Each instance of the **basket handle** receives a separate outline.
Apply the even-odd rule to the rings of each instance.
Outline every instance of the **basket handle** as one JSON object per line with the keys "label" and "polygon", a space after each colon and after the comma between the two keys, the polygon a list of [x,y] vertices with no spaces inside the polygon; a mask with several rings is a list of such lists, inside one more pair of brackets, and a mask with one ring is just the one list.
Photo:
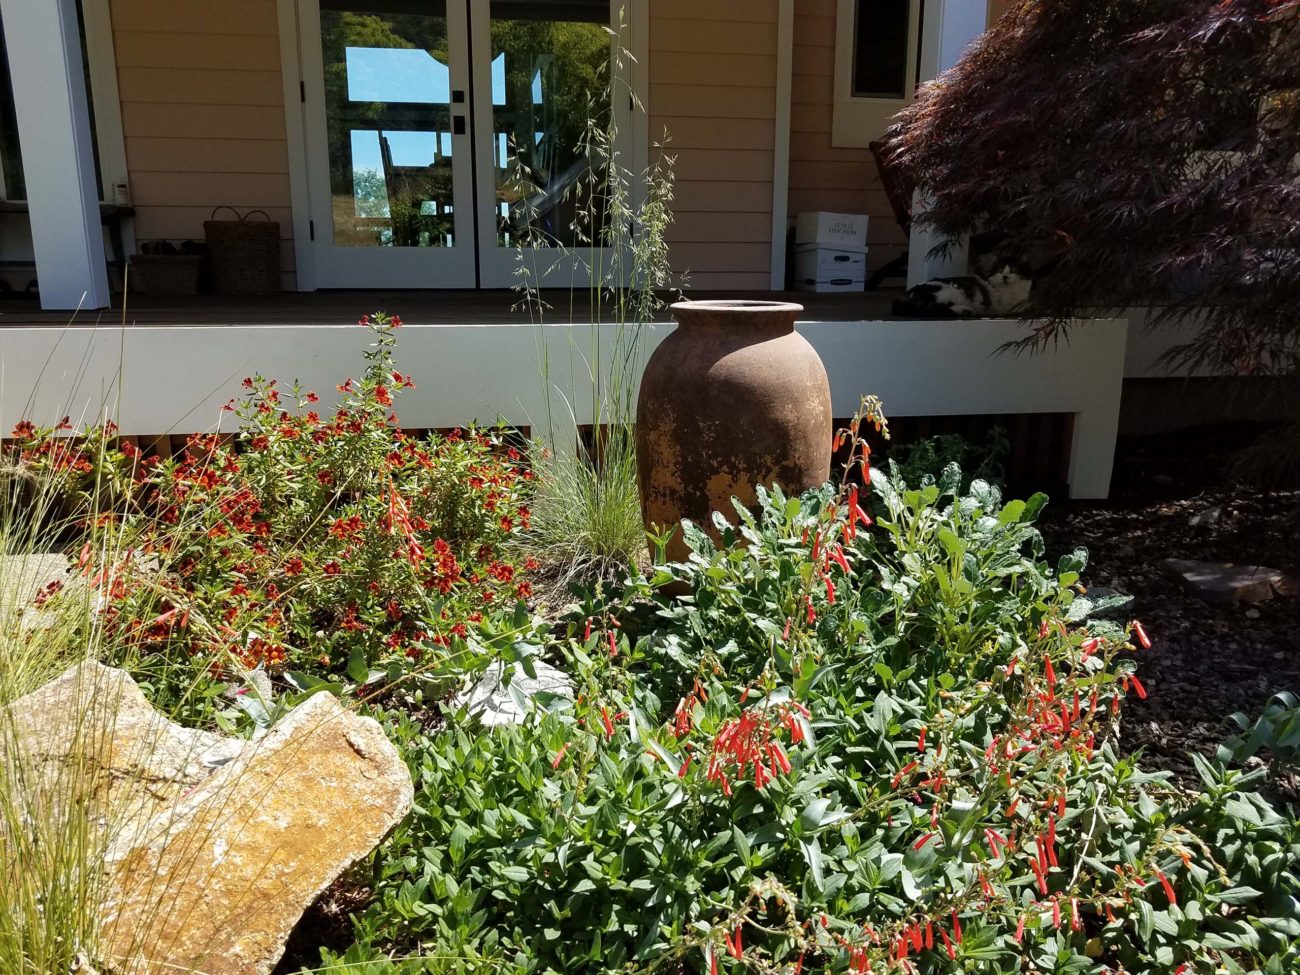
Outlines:
{"label": "basket handle", "polygon": [[261,214],[269,223],[272,219],[265,210],[259,209],[255,209],[247,211],[242,215],[232,206],[226,205],[215,207],[210,215],[209,219],[214,220],[217,213],[223,210],[230,210],[239,222],[243,222],[255,214]]}

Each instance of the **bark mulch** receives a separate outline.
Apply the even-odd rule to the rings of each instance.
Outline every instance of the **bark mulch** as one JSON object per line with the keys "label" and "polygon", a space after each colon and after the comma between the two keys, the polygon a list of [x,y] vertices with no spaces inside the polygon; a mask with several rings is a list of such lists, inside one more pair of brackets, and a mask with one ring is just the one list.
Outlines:
{"label": "bark mulch", "polygon": [[[1146,765],[1167,768],[1186,782],[1198,781],[1187,753],[1194,750],[1210,756],[1231,731],[1229,716],[1239,711],[1256,718],[1273,694],[1286,689],[1300,694],[1300,590],[1256,605],[1215,606],[1192,594],[1161,563],[1168,558],[1260,565],[1284,571],[1300,581],[1300,490],[1258,490],[1232,480],[1229,454],[1251,430],[1216,428],[1120,442],[1111,498],[1104,502],[1053,502],[1044,517],[1043,528],[1050,558],[1082,545],[1090,553],[1086,584],[1107,587],[1135,597],[1126,615],[1142,620],[1155,645],[1139,654],[1139,674],[1150,696],[1144,701],[1130,694],[1120,735],[1123,749],[1144,752]],[[1297,776],[1285,773],[1272,786],[1279,796],[1294,803],[1300,796]]]}

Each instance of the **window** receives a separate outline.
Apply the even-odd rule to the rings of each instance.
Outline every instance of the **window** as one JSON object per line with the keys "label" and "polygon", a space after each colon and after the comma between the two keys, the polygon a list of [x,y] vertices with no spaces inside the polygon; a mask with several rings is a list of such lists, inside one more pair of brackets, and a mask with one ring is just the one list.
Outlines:
{"label": "window", "polygon": [[832,145],[864,147],[883,133],[890,118],[911,100],[917,83],[923,0],[838,0],[836,26],[836,46]]}
{"label": "window", "polygon": [[0,27],[0,200],[24,200],[26,196],[19,142],[13,91],[10,79],[3,29]]}
{"label": "window", "polygon": [[853,35],[852,97],[905,99],[908,93],[907,77],[911,10],[911,0],[857,0]]}

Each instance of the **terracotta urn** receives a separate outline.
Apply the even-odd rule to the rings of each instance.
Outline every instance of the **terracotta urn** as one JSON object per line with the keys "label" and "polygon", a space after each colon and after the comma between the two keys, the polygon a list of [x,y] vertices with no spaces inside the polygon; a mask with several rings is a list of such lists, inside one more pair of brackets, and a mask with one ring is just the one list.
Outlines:
{"label": "terracotta urn", "polygon": [[716,509],[734,523],[733,496],[751,508],[756,502],[756,486],[779,484],[787,494],[796,494],[826,481],[830,473],[832,418],[828,378],[817,352],[793,327],[802,306],[793,303],[737,300],[675,302],[670,309],[679,326],[652,353],[642,379],[637,406],[636,447],[643,517],[648,530],[676,528],[665,553],[671,562],[685,559],[687,552],[679,522],[686,517],[715,535],[711,515]]}

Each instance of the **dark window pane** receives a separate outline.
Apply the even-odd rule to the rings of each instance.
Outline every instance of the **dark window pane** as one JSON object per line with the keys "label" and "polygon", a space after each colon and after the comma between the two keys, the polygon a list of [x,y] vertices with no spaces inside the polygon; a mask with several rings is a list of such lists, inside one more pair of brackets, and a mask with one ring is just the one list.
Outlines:
{"label": "dark window pane", "polygon": [[852,92],[853,96],[905,98],[908,50],[908,31],[910,0],[858,0],[855,22]]}
{"label": "dark window pane", "polygon": [[26,196],[19,142],[13,92],[10,80],[7,53],[5,49],[3,31],[0,27],[0,166],[3,170],[3,196],[10,200],[24,200]]}

